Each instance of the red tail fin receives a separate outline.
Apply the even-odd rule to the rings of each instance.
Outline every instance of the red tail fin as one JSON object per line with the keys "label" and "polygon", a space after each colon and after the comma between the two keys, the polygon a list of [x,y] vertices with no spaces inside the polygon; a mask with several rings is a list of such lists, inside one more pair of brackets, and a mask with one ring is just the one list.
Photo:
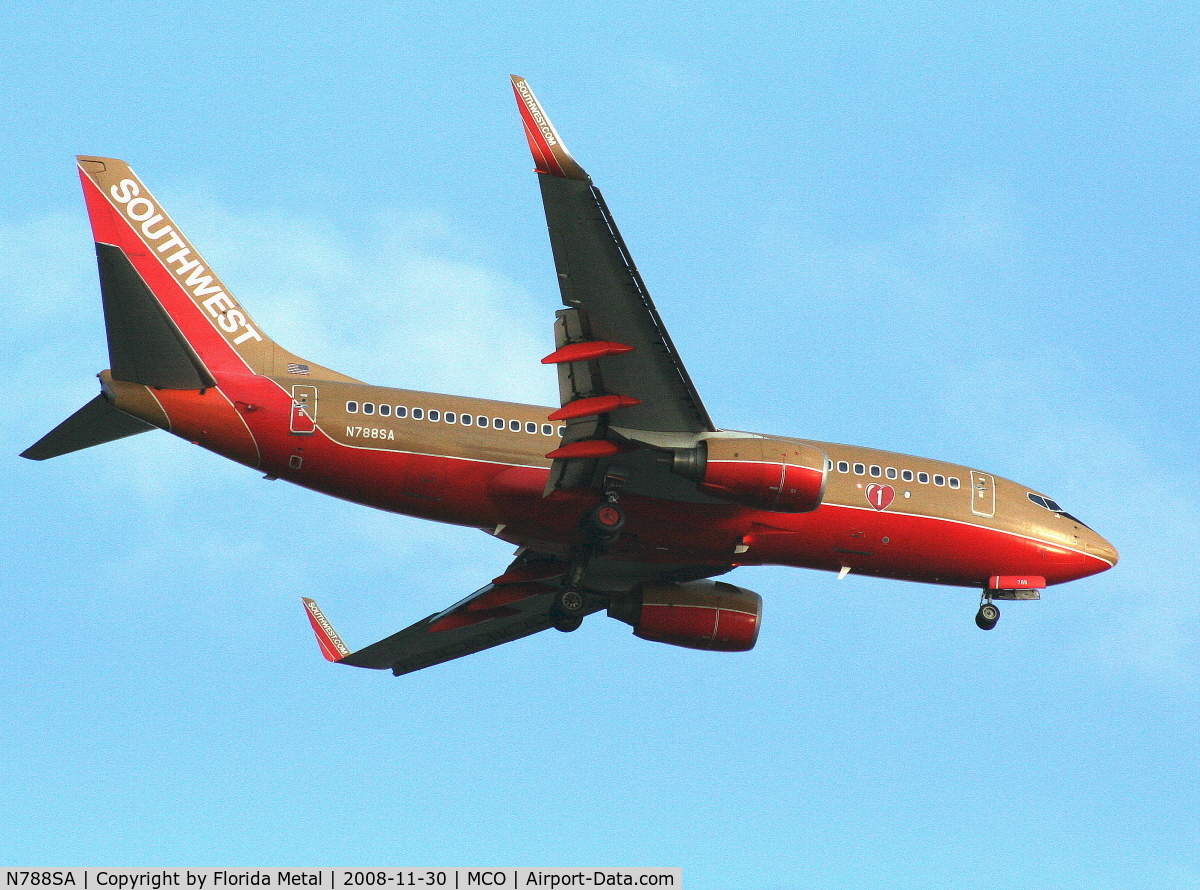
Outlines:
{"label": "red tail fin", "polygon": [[114,378],[172,389],[191,389],[214,385],[214,378],[224,373],[271,372],[273,346],[125,162],[108,158],[78,157],[78,164],[98,254]]}

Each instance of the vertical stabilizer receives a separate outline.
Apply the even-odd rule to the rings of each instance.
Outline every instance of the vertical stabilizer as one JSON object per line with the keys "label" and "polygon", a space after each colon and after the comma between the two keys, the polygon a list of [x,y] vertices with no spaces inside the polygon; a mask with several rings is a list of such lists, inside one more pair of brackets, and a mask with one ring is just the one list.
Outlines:
{"label": "vertical stabilizer", "polygon": [[198,389],[211,386],[222,373],[272,373],[274,346],[126,163],[117,159],[80,156],[77,160],[97,249],[114,378],[169,389]]}

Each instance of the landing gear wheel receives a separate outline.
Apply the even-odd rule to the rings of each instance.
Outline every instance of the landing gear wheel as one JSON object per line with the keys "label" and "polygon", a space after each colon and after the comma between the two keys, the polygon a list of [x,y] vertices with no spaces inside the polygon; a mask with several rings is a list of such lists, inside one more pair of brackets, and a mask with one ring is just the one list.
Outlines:
{"label": "landing gear wheel", "polygon": [[615,537],[624,526],[626,519],[624,512],[617,504],[610,502],[604,502],[592,509],[587,515],[585,521],[588,527],[606,537]]}
{"label": "landing gear wheel", "polygon": [[578,618],[581,622],[587,603],[585,595],[580,591],[568,588],[560,593],[555,599],[555,610],[558,615],[568,618]]}
{"label": "landing gear wheel", "polygon": [[578,629],[581,625],[583,621],[582,616],[576,615],[564,615],[555,618],[553,626],[556,630],[563,632],[572,632]]}
{"label": "landing gear wheel", "polygon": [[981,630],[992,630],[996,625],[1000,615],[999,609],[992,602],[986,602],[981,605],[974,621]]}

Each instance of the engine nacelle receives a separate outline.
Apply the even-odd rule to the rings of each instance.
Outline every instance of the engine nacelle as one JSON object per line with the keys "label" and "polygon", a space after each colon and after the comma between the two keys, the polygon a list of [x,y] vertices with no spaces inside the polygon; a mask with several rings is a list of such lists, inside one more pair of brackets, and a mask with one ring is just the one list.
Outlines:
{"label": "engine nacelle", "polygon": [[635,635],[644,639],[695,649],[723,651],[748,651],[755,646],[761,621],[762,599],[757,593],[723,582],[701,580],[685,583],[645,582],[627,596],[614,596],[608,610],[608,615],[633,626]]}
{"label": "engine nacelle", "polygon": [[827,457],[819,448],[799,442],[765,438],[709,438],[696,449],[675,452],[673,471],[696,481],[701,490],[716,498],[745,506],[780,512],[810,512],[820,507],[825,489]]}

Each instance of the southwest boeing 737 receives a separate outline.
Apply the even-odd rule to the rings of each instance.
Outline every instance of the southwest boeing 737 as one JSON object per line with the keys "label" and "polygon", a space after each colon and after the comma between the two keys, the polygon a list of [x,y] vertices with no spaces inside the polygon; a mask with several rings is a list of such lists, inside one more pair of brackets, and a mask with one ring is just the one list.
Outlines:
{"label": "southwest boeing 737", "polygon": [[152,429],[162,429],[275,478],[383,510],[480,529],[517,546],[514,560],[479,591],[379,642],[351,652],[312,599],[303,601],[323,654],[329,661],[404,674],[551,628],[572,632],[592,613],[605,610],[643,639],[706,650],[745,651],[755,645],[763,613],[759,594],[715,579],[742,565],[772,564],[964,587],[980,593],[977,626],[991,630],[1000,615],[994,601],[1039,599],[1041,589],[1109,570],[1119,558],[1112,545],[1046,495],[979,469],[874,449],[722,429],[711,419],[665,328],[600,192],[566,148],[523,78],[511,79],[538,175],[563,305],[554,324],[555,348],[541,361],[557,370],[561,405],[542,407],[368,385],[294,355],[269,339],[124,161],[79,156],[78,166],[95,241],[110,360],[95,398],[22,455],[38,461]]}

